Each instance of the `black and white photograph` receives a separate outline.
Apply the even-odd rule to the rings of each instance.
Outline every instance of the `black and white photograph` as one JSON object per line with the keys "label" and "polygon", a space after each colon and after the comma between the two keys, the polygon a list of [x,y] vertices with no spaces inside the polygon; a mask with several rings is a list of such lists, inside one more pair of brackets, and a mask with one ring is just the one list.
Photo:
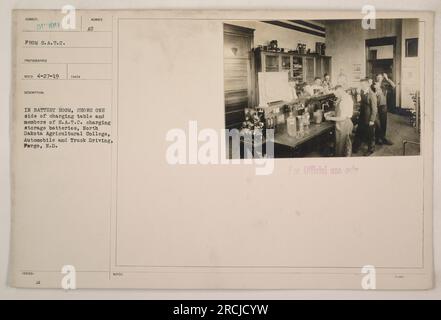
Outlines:
{"label": "black and white photograph", "polygon": [[277,305],[270,301],[322,299],[417,299],[441,297],[441,257],[439,212],[439,149],[440,47],[441,6],[414,4],[407,8],[401,0],[394,5],[373,0],[368,4],[357,0],[317,1],[233,3],[206,8],[201,3],[181,10],[171,3],[162,9],[134,4],[119,6],[98,0],[93,9],[75,4],[28,4],[13,5],[14,0],[4,0],[4,34],[2,91],[3,103],[1,155],[3,159],[0,225],[0,299],[139,299],[172,301],[156,305],[164,319],[216,319],[249,318],[282,319],[298,310],[289,304]]}
{"label": "black and white photograph", "polygon": [[[332,157],[399,156],[412,156],[420,154],[421,101],[420,92],[419,23],[417,19],[376,19],[372,24],[363,20],[293,20],[234,21],[224,22],[224,65],[225,121],[227,133],[236,128],[241,134],[240,144],[241,156],[258,144],[263,151],[270,141],[274,145],[274,158]],[[271,137],[264,133],[272,131]],[[250,139],[243,139],[247,136],[255,137]]]}

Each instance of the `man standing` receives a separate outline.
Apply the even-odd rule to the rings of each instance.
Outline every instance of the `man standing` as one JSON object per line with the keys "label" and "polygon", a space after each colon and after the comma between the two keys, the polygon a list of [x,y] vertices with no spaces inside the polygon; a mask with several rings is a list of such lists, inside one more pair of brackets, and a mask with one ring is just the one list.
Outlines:
{"label": "man standing", "polygon": [[350,157],[352,152],[351,134],[353,129],[353,124],[351,120],[353,113],[353,100],[351,96],[345,92],[342,86],[338,85],[335,88],[334,94],[337,98],[336,109],[336,113],[335,117],[326,117],[326,120],[336,121],[335,139],[336,137],[335,156],[340,157]]}
{"label": "man standing", "polygon": [[389,79],[386,73],[381,74],[377,74],[375,84],[374,84],[378,102],[378,128],[376,131],[376,140],[377,144],[381,144],[392,145],[393,143],[386,138],[387,122],[387,98],[388,90],[393,90],[396,86],[393,81]]}
{"label": "man standing", "polygon": [[316,77],[312,85],[309,85],[305,86],[304,91],[311,96],[313,96],[319,94],[323,92],[322,81],[320,77]]}
{"label": "man standing", "polygon": [[324,79],[323,80],[322,85],[324,89],[325,93],[329,93],[330,91],[334,89],[333,84],[332,86],[331,78],[329,74],[325,73],[324,75]]}
{"label": "man standing", "polygon": [[371,155],[375,150],[375,122],[377,115],[377,96],[371,89],[367,78],[360,80],[361,85],[360,102],[360,113],[358,121],[358,125],[355,136],[353,150],[354,153],[357,153],[360,146],[362,142],[366,142],[368,146],[368,150],[365,156]]}

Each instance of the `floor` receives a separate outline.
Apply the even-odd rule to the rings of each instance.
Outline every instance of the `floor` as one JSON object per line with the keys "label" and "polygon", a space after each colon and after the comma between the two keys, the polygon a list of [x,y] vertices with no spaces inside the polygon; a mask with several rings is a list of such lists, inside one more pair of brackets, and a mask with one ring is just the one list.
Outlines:
{"label": "floor", "polygon": [[[414,127],[411,126],[407,117],[396,114],[388,113],[388,125],[386,137],[394,144],[391,146],[381,145],[377,145],[375,152],[370,156],[399,156],[403,155],[403,141],[420,142],[419,134]],[[406,155],[420,155],[420,146],[409,142],[406,146]],[[367,146],[364,145],[357,154],[353,154],[353,156],[363,156]]]}

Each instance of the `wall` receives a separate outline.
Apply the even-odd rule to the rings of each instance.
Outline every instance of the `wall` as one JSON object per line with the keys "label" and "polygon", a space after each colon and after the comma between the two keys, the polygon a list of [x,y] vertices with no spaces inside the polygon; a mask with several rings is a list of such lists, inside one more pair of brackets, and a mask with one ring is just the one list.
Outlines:
{"label": "wall", "polygon": [[235,21],[233,22],[227,22],[227,23],[255,29],[254,36],[254,46],[262,45],[266,45],[272,40],[278,40],[278,47],[284,48],[295,49],[298,43],[305,43],[310,50],[315,52],[315,42],[326,42],[323,37],[312,35],[302,32],[281,27],[258,21]]}
{"label": "wall", "polygon": [[327,52],[332,58],[332,76],[335,82],[340,76],[345,75],[348,80],[347,86],[358,86],[358,81],[354,75],[354,71],[355,66],[360,67],[360,77],[366,77],[366,56],[365,39],[371,39],[399,35],[397,20],[376,20],[376,29],[370,30],[364,30],[361,25],[361,20],[347,20],[345,21],[337,20],[326,22],[327,35],[326,40]]}
{"label": "wall", "polygon": [[[366,77],[366,55],[365,40],[386,37],[397,36],[397,51],[402,53],[402,57],[400,61],[395,61],[397,79],[393,79],[397,85],[396,93],[397,99],[396,104],[405,107],[414,107],[410,99],[409,101],[409,92],[418,88],[418,75],[419,71],[418,66],[418,58],[404,58],[404,38],[418,37],[418,22],[414,19],[399,19],[391,20],[380,19],[376,21],[376,29],[370,30],[364,30],[361,26],[360,20],[334,21],[326,21],[326,36],[327,54],[332,55],[332,76],[336,84],[339,79],[346,79],[347,86],[358,86],[358,77]],[[353,71],[358,68],[360,71]]]}
{"label": "wall", "polygon": [[401,91],[401,101],[403,107],[414,108],[414,105],[410,95],[412,93],[419,89],[419,75],[420,71],[419,66],[419,57],[405,57],[405,39],[414,38],[418,38],[419,36],[418,19],[407,19],[403,20],[402,29],[402,68]]}

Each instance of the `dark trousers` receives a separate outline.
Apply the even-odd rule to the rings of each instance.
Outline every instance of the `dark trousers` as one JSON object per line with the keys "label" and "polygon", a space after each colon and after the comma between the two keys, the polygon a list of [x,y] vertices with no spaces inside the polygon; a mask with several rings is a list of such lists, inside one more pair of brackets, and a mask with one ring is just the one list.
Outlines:
{"label": "dark trousers", "polygon": [[335,136],[336,140],[335,147],[335,156],[340,157],[350,157],[352,152],[352,148],[351,135],[353,128],[353,124],[350,118],[345,120],[337,122],[336,125]]}
{"label": "dark trousers", "polygon": [[375,125],[369,126],[369,124],[359,123],[356,131],[354,140],[353,147],[354,152],[357,152],[363,141],[367,144],[368,148],[368,150],[373,151],[375,148]]}
{"label": "dark trousers", "polygon": [[378,118],[376,122],[376,127],[377,127],[375,131],[377,141],[378,140],[382,140],[386,138],[387,122],[387,106],[378,106]]}

